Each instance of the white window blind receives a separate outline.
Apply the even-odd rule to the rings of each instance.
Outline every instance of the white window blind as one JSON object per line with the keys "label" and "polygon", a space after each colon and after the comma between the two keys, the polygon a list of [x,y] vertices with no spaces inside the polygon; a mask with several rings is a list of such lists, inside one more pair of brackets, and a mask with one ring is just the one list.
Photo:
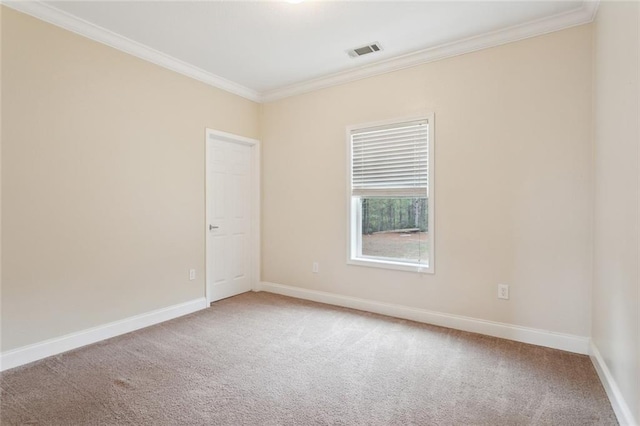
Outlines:
{"label": "white window blind", "polygon": [[429,142],[428,121],[422,120],[385,126],[351,131],[352,185],[352,196],[398,196],[421,197],[428,196],[428,164]]}

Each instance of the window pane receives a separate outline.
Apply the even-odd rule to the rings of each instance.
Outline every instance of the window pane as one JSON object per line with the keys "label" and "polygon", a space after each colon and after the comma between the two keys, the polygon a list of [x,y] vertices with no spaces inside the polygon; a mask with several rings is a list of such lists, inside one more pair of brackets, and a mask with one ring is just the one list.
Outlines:
{"label": "window pane", "polygon": [[417,198],[398,197],[392,198],[370,197],[361,197],[360,201],[361,205],[361,256],[366,257],[383,258],[392,260],[426,265],[428,261],[428,222],[427,197]]}

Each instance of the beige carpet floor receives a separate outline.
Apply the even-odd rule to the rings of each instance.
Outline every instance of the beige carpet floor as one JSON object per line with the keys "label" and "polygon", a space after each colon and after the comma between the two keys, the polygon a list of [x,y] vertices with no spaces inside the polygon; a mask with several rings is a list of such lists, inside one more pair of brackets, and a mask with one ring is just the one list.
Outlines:
{"label": "beige carpet floor", "polygon": [[614,414],[588,357],[570,353],[264,293],[248,293],[215,303],[207,310],[5,372],[0,375],[0,424],[81,425],[605,425],[616,424]]}

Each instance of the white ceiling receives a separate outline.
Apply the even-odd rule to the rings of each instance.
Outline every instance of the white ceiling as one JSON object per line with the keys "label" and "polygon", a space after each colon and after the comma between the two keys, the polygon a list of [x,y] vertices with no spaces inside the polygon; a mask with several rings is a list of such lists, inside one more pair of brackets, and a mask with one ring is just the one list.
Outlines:
{"label": "white ceiling", "polygon": [[[84,1],[62,2],[39,2],[38,7],[13,4],[8,5],[27,12],[115,46],[127,44],[122,50],[138,50],[138,56],[152,55],[140,52],[146,48],[157,56],[164,56],[158,62],[177,59],[175,68],[192,68],[191,72],[200,75],[209,75],[212,83],[250,98],[258,98],[268,95],[275,98],[311,89],[324,79],[322,86],[364,76],[356,73],[369,69],[374,73],[384,72],[396,57],[396,68],[413,65],[416,60],[406,61],[417,53],[422,55],[421,63],[429,60],[424,54],[463,44],[474,44],[468,51],[554,30],[584,22],[593,7],[586,13],[589,3],[581,1],[484,1],[456,2],[412,1],[308,1],[297,4],[280,1],[242,2],[238,1],[188,2],[145,1],[141,2],[105,1]],[[383,51],[358,58],[350,58],[344,51],[376,41],[382,45]],[[473,43],[482,38],[484,44]],[[510,37],[499,36],[508,33]]]}

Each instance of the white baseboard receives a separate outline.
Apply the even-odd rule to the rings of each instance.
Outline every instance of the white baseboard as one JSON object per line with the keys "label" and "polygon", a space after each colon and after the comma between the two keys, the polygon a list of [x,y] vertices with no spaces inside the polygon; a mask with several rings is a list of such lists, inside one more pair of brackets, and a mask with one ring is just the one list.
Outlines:
{"label": "white baseboard", "polygon": [[635,426],[639,424],[635,419],[618,386],[609,369],[601,355],[597,347],[592,341],[590,345],[590,357],[598,375],[605,389],[607,395],[610,401],[619,423],[623,426]]}
{"label": "white baseboard", "polygon": [[191,301],[167,307],[106,324],[37,343],[1,353],[0,358],[0,372],[64,352],[153,325],[207,308],[209,305],[204,297]]}
{"label": "white baseboard", "polygon": [[329,293],[267,282],[261,282],[259,288],[263,291],[334,305],[356,309],[429,324],[471,332],[547,347],[553,348],[585,355],[589,353],[589,337],[558,333],[550,331],[519,326],[491,321],[415,308]]}

